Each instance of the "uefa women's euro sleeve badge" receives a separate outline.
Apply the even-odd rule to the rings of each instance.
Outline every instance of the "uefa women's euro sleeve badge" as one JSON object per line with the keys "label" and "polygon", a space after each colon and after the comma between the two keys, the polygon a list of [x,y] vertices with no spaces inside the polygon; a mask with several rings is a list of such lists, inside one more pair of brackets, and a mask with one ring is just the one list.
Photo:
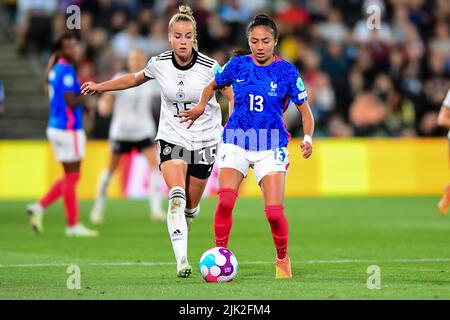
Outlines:
{"label": "uefa women's euro sleeve badge", "polygon": [[299,93],[297,93],[298,104],[302,104],[307,98],[307,93],[305,89],[305,87],[302,80],[300,76],[299,75],[296,82],[296,86],[299,91]]}

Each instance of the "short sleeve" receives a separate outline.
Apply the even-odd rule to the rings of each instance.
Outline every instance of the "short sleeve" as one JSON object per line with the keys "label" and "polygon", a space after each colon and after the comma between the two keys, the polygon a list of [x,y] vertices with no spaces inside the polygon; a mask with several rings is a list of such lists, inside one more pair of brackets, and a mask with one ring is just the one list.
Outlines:
{"label": "short sleeve", "polygon": [[155,66],[156,57],[152,57],[148,62],[143,71],[144,71],[145,78],[146,77],[150,79],[155,79],[156,76],[155,75],[156,71]]}
{"label": "short sleeve", "polygon": [[77,94],[79,91],[77,84],[75,71],[72,69],[68,69],[62,74],[61,83],[61,88],[63,93],[67,93],[68,92]]}
{"label": "short sleeve", "polygon": [[290,73],[289,71],[290,83],[288,93],[289,96],[292,102],[298,105],[300,105],[307,101],[307,94],[306,89],[300,76],[296,68],[292,65],[291,64]]}
{"label": "short sleeve", "polygon": [[212,77],[215,78],[215,75],[220,72],[221,68],[217,61],[215,61],[213,66],[212,69]]}
{"label": "short sleeve", "polygon": [[450,88],[447,93],[445,98],[444,99],[442,104],[444,105],[442,106],[446,106],[445,107],[450,109]]}
{"label": "short sleeve", "polygon": [[223,87],[231,85],[234,80],[236,73],[237,75],[236,68],[238,64],[238,60],[237,62],[238,57],[232,57],[221,69],[220,67],[214,70],[215,76],[215,80],[216,82],[219,87]]}

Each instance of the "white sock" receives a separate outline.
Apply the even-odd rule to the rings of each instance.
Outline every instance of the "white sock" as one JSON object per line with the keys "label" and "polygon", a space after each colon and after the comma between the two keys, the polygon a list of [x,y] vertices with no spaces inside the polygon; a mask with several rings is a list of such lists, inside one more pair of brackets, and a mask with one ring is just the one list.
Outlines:
{"label": "white sock", "polygon": [[186,208],[185,209],[185,216],[188,218],[194,218],[198,216],[200,212],[200,203],[198,206],[192,209]]}
{"label": "white sock", "polygon": [[99,178],[97,191],[97,195],[94,207],[97,211],[98,210],[102,211],[105,205],[106,201],[107,193],[109,185],[112,175],[110,171],[108,170],[103,170]]}
{"label": "white sock", "polygon": [[150,209],[152,214],[158,214],[163,212],[162,207],[162,201],[161,182],[159,170],[157,169],[152,168],[151,170],[150,177],[150,182],[149,199]]}
{"label": "white sock", "polygon": [[186,203],[186,198],[184,189],[180,187],[175,187],[170,190],[169,195],[169,204],[167,218],[167,223],[169,235],[171,239],[174,252],[177,262],[178,263],[181,259],[183,257],[187,258],[187,246],[188,232],[186,220],[184,214]]}
{"label": "white sock", "polygon": [[43,214],[45,210],[43,206],[38,202],[36,204],[35,202],[35,207],[37,210],[39,214]]}

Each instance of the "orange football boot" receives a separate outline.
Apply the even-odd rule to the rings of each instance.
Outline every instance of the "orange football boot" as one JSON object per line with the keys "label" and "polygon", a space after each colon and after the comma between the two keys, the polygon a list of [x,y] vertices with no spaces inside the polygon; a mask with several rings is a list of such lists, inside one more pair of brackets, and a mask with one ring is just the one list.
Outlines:
{"label": "orange football boot", "polygon": [[289,256],[286,256],[284,259],[280,260],[276,257],[276,279],[288,279],[292,278],[291,263]]}
{"label": "orange football boot", "polygon": [[447,214],[449,205],[450,203],[450,185],[447,185],[444,190],[444,192],[438,204],[438,209],[441,215],[444,216]]}

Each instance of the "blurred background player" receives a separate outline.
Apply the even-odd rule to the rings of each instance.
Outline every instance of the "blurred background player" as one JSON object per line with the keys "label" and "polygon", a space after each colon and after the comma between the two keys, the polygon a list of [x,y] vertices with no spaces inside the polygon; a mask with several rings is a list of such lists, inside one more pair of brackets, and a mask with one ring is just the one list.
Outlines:
{"label": "blurred background player", "polygon": [[289,166],[287,145],[290,136],[284,125],[282,116],[290,100],[294,103],[301,114],[304,133],[304,139],[301,145],[301,151],[304,158],[309,158],[312,153],[312,137],[314,129],[314,119],[307,100],[307,94],[296,67],[273,54],[279,36],[276,24],[267,15],[259,14],[250,23],[247,28],[248,43],[252,54],[238,54],[229,61],[215,76],[202,93],[199,104],[192,109],[180,113],[184,121],[194,121],[205,111],[206,103],[213,94],[214,90],[232,84],[235,102],[233,111],[226,125],[223,135],[223,143],[220,147],[219,168],[219,190],[214,222],[215,242],[216,247],[227,247],[232,224],[232,213],[241,183],[246,176],[250,167],[254,167],[254,174],[263,194],[266,216],[269,221],[276,250],[276,279],[292,277],[290,261],[287,251],[288,243],[288,222],[284,213],[284,205],[285,176]]}
{"label": "blurred background player", "polygon": [[78,201],[76,195],[76,187],[80,177],[80,169],[85,147],[86,138],[82,123],[83,107],[82,102],[83,98],[80,94],[80,85],[74,68],[72,64],[76,62],[79,56],[79,43],[74,34],[65,33],[56,40],[53,54],[50,60],[46,75],[48,76],[48,91],[50,103],[50,117],[47,130],[47,137],[51,144],[57,160],[61,163],[64,170],[64,176],[53,185],[48,192],[38,203],[30,204],[27,208],[33,230],[38,233],[43,231],[42,221],[44,210],[62,195],[67,221],[66,236],[88,237],[97,236],[97,232],[89,229],[78,222],[79,214]]}
{"label": "blurred background player", "polygon": [[[438,124],[442,127],[447,128],[445,129],[450,130],[450,89],[449,89],[443,102],[438,116]],[[438,204],[438,209],[441,215],[446,215],[448,212],[448,207],[450,203],[450,185],[446,185],[442,196]],[[449,144],[449,162],[450,160],[450,131],[448,132]]]}
{"label": "blurred background player", "polygon": [[[104,210],[109,184],[112,176],[119,163],[122,154],[131,152],[133,148],[144,154],[150,166],[150,186],[149,193],[150,215],[153,220],[164,220],[164,216],[162,208],[162,195],[156,148],[155,143],[156,127],[151,111],[155,106],[155,97],[159,97],[159,89],[155,82],[148,82],[141,86],[121,91],[103,93],[99,103],[99,113],[104,116],[113,113],[109,134],[111,152],[108,168],[101,173],[99,180],[97,197],[91,213],[91,221],[96,224],[101,223],[104,217]],[[147,61],[147,55],[141,50],[134,50],[129,54],[127,63],[129,72],[134,73],[138,72],[144,68]],[[114,78],[118,78],[126,73],[119,73]]]}
{"label": "blurred background player", "polygon": [[[198,103],[202,88],[207,85],[214,76],[214,69],[220,68],[216,61],[197,51],[197,35],[196,22],[189,7],[180,5],[179,12],[173,15],[169,23],[169,31],[168,36],[172,49],[150,59],[146,67],[140,72],[127,74],[116,79],[100,83],[86,82],[82,85],[82,94],[102,93],[108,91],[121,90],[140,85],[151,79],[156,79],[161,89],[161,115],[156,139],[159,147],[160,167],[165,181],[169,189],[169,204],[167,218],[168,229],[177,263],[177,277],[188,277],[193,273],[187,257],[188,222],[200,212],[199,203],[213,167],[216,155],[217,146],[223,128],[221,124],[221,111],[215,98],[211,99],[204,115],[190,131],[187,123],[181,123],[180,113]],[[223,91],[232,102],[231,87]]]}

